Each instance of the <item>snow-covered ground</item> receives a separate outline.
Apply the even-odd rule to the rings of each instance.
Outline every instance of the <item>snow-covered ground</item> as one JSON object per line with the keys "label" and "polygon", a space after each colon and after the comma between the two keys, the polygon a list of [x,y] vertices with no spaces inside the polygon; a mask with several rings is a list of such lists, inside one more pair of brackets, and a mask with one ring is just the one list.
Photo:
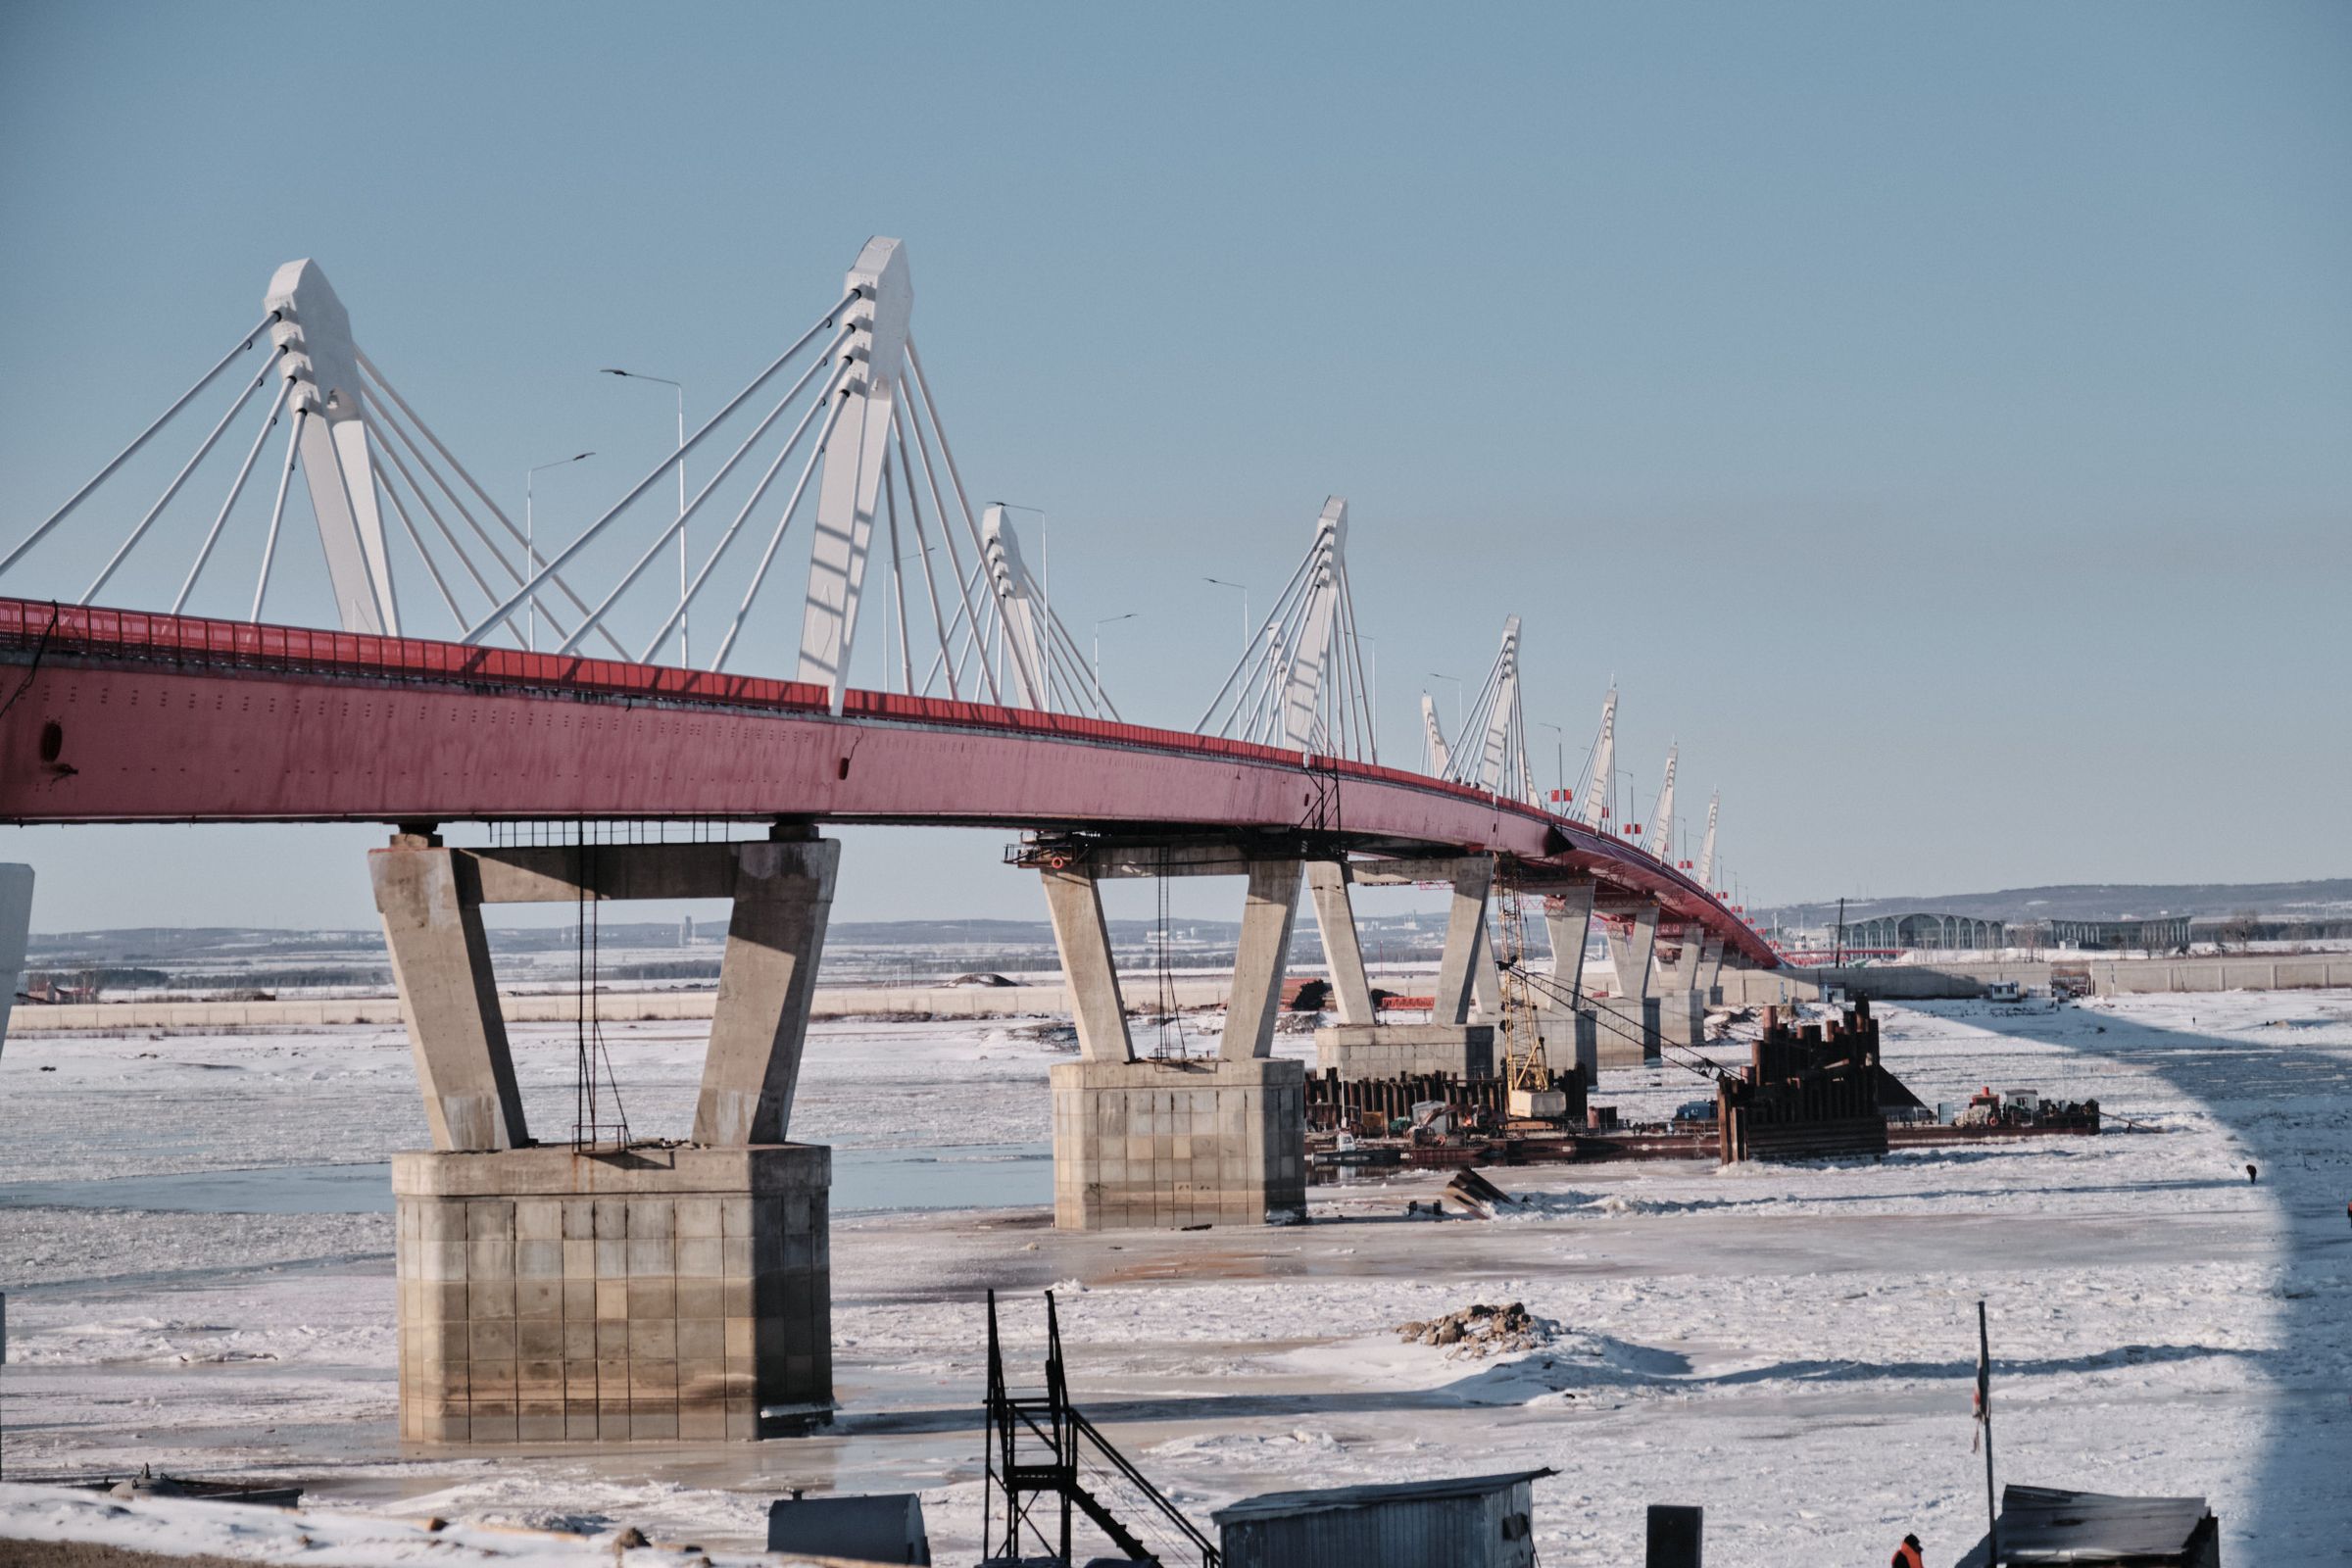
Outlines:
{"label": "snow-covered ground", "polygon": [[[1885,1009],[1886,1060],[1932,1102],[1986,1085],[2101,1101],[2111,1132],[1815,1167],[1643,1165],[1494,1173],[1530,1204],[1498,1223],[1406,1219],[1429,1178],[1321,1191],[1306,1229],[1061,1236],[1041,1209],[927,1209],[836,1216],[833,1250],[839,1422],[824,1436],[764,1444],[545,1451],[527,1457],[404,1449],[395,1442],[390,1221],[371,1178],[336,1183],[333,1166],[372,1163],[422,1137],[407,1048],[395,1030],[264,1036],[11,1040],[0,1072],[0,1285],[9,1291],[8,1470],[13,1477],[136,1468],[298,1478],[322,1508],[610,1529],[740,1550],[760,1545],[766,1500],[790,1487],[922,1491],[940,1561],[969,1561],[977,1544],[984,1289],[999,1288],[1016,1361],[1043,1345],[1037,1290],[1057,1285],[1075,1394],[1101,1426],[1195,1516],[1252,1492],[1551,1465],[1537,1488],[1537,1537],[1546,1564],[1628,1560],[1649,1501],[1703,1503],[1714,1557],[1758,1565],[1879,1560],[1908,1528],[1947,1562],[1982,1533],[1983,1481],[1968,1415],[1978,1298],[1990,1302],[2002,1477],[2115,1492],[2204,1493],[2223,1515],[2230,1562],[2339,1562],[2352,1460],[2352,993],[2134,998],[2048,1011],[1952,1004]],[[1048,1139],[1047,1069],[1067,1048],[1009,1025],[836,1023],[813,1031],[795,1133],[849,1149],[1013,1158]],[[701,1043],[687,1025],[608,1030],[633,1126],[676,1134],[689,1116]],[[1547,1348],[1481,1362],[1399,1342],[1394,1326],[1480,1301],[1519,1300],[1557,1329]],[[573,1056],[568,1026],[518,1032],[522,1075],[543,1130],[569,1122]],[[1662,1115],[1701,1086],[1666,1071],[1606,1073],[1600,1097],[1635,1116]],[[58,1505],[54,1494],[0,1491],[0,1534]]]}

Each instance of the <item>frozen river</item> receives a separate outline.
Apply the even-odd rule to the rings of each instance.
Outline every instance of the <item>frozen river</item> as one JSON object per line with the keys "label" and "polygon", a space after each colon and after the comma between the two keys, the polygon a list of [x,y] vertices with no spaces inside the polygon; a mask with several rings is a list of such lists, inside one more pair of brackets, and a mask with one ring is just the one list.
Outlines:
{"label": "frozen river", "polygon": [[[794,1132],[838,1149],[834,1251],[839,1422],[823,1437],[732,1447],[691,1445],[498,1457],[401,1448],[394,1439],[392,1245],[382,1161],[423,1136],[408,1051],[397,1031],[355,1029],[263,1037],[15,1038],[0,1064],[0,1287],[9,1291],[8,1464],[12,1476],[129,1466],[296,1476],[326,1503],[494,1520],[612,1525],[745,1547],[760,1544],[766,1500],[788,1487],[922,1491],[942,1561],[969,1560],[977,1541],[983,1291],[1004,1292],[1012,1355],[1039,1350],[1038,1289],[1058,1285],[1075,1396],[1194,1515],[1254,1491],[1552,1465],[1537,1489],[1537,1537],[1546,1564],[1628,1561],[1648,1501],[1703,1503],[1713,1557],[1753,1565],[1881,1561],[1907,1529],[1946,1563],[1982,1533],[1982,1473],[1968,1416],[1977,1298],[1990,1302],[2003,1479],[2117,1492],[2206,1494],[2223,1516],[2231,1563],[2343,1561],[2344,1476],[2352,1473],[2352,995],[2302,993],[2133,999],[2033,1013],[1958,1004],[1886,1011],[1886,1059],[1932,1102],[1988,1084],[2101,1101],[2110,1136],[1904,1153],[1878,1164],[1713,1169],[1677,1164],[1494,1173],[1528,1207],[1496,1223],[1405,1218],[1427,1178],[1318,1195],[1311,1227],[1086,1237],[1050,1230],[1046,1072],[1060,1051],[1020,1026],[826,1023],[813,1032]],[[680,1025],[607,1030],[633,1127],[676,1135],[690,1117],[701,1042]],[[1393,1325],[1483,1300],[1517,1299],[1557,1327],[1547,1349],[1484,1364],[1398,1343]],[[543,1129],[568,1122],[574,1066],[569,1028],[517,1031],[521,1075]],[[1689,1098],[1697,1081],[1679,1073],[1606,1073],[1599,1099],[1647,1116]]]}

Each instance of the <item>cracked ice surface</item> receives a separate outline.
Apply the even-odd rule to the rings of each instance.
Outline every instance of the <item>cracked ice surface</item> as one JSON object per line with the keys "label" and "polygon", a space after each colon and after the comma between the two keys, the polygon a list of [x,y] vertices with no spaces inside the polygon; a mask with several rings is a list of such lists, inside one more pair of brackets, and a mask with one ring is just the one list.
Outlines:
{"label": "cracked ice surface", "polygon": [[[789,1487],[921,1491],[941,1561],[968,1560],[977,1540],[982,1290],[1001,1291],[1015,1377],[1043,1347],[1035,1291],[1056,1285],[1076,1398],[1193,1517],[1253,1492],[1553,1465],[1537,1490],[1537,1542],[1546,1564],[1628,1560],[1648,1501],[1703,1503],[1714,1556],[1756,1565],[1879,1560],[1907,1528],[1946,1562],[1982,1533],[1983,1478],[1967,1416],[1979,1297],[1990,1302],[2002,1478],[2121,1493],[2204,1493],[2223,1516],[2230,1562],[2336,1561],[2352,1441],[2352,994],[2132,998],[2038,1012],[1957,1003],[1883,1009],[1886,1060],[1932,1103],[1987,1085],[2102,1102],[2110,1134],[1907,1152],[1879,1163],[1732,1169],[1661,1163],[1494,1172],[1529,1203],[1496,1222],[1406,1220],[1433,1178],[1317,1191],[1313,1226],[1159,1235],[1058,1236],[1035,1209],[837,1216],[833,1248],[841,1418],[827,1435],[753,1446],[549,1451],[511,1458],[401,1449],[394,1440],[389,1218],[376,1212],[163,1212],[155,1207],[0,1207],[0,1281],[10,1292],[11,1475],[135,1465],[301,1477],[321,1506],[647,1534],[757,1547],[765,1500]],[[395,1031],[357,1029],[275,1036],[11,1040],[0,1072],[12,1112],[0,1187],[377,1160],[422,1137],[406,1049]],[[837,1023],[813,1031],[795,1134],[851,1148],[1027,1145],[1047,1137],[1046,1069],[1062,1055],[1007,1026]],[[609,1029],[633,1123],[674,1133],[689,1115],[700,1043],[675,1025]],[[1518,1300],[1559,1329],[1543,1349],[1476,1363],[1396,1340],[1396,1325],[1485,1301]],[[544,1123],[569,1107],[569,1031],[518,1031],[522,1077]],[[1597,1099],[1652,1118],[1704,1087],[1684,1073],[1609,1072]],[[0,1530],[29,1503],[0,1493]]]}

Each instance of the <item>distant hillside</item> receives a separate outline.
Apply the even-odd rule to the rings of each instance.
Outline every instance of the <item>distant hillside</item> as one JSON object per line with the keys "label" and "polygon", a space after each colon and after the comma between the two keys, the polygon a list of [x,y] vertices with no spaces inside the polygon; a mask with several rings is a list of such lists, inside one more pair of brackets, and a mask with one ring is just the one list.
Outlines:
{"label": "distant hillside", "polygon": [[[2224,916],[2250,909],[2267,916],[2304,918],[2352,915],[2352,878],[2299,882],[2256,884],[2094,884],[2047,886],[1982,893],[1910,896],[1847,901],[1846,920],[1918,911],[1930,911],[2007,921],[2050,919],[2122,919],[2164,915]],[[1837,919],[1838,905],[1831,901],[1772,907],[1768,912],[1777,920],[1793,925],[1823,925]]]}

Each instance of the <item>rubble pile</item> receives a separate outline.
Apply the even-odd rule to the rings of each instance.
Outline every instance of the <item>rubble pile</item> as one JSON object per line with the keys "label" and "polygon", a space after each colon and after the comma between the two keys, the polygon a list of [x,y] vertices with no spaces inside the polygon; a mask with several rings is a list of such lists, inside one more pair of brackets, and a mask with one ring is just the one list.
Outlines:
{"label": "rubble pile", "polygon": [[1449,1359],[1476,1359],[1536,1349],[1551,1343],[1558,1325],[1530,1314],[1521,1301],[1500,1306],[1480,1303],[1425,1321],[1409,1321],[1396,1327],[1402,1342],[1446,1348]]}

